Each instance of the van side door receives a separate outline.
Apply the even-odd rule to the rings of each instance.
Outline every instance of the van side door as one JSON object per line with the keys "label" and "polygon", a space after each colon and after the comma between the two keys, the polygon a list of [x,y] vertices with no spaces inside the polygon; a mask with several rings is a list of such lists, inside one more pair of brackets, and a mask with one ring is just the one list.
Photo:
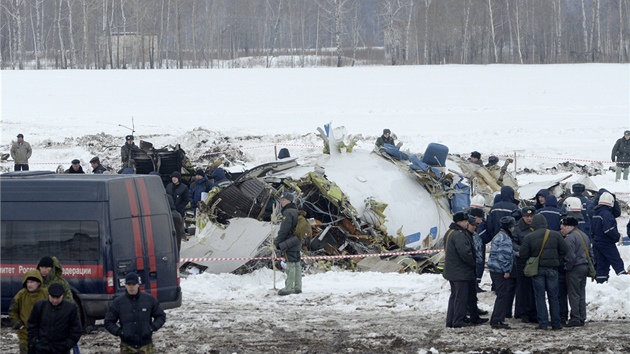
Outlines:
{"label": "van side door", "polygon": [[112,184],[110,191],[110,213],[112,217],[112,248],[114,265],[116,293],[124,292],[124,281],[125,275],[131,272],[135,272],[140,276],[141,288],[150,293],[161,302],[175,301],[179,295],[176,244],[172,232],[173,227],[169,209],[165,196],[164,188],[159,178],[154,176],[141,176],[122,180]]}

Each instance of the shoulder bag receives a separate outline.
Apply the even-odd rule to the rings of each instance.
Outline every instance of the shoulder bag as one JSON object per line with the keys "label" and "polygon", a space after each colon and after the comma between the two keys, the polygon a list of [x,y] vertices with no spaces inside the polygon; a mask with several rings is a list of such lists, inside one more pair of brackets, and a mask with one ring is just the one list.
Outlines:
{"label": "shoulder bag", "polygon": [[532,277],[538,275],[539,261],[546,242],[547,241],[550,230],[547,230],[544,236],[544,237],[539,253],[536,257],[529,257],[524,268],[524,275],[528,277]]}

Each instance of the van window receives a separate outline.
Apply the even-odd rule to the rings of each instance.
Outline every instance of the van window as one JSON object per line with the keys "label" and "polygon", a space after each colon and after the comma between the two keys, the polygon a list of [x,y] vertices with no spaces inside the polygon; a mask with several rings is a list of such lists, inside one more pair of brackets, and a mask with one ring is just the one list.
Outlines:
{"label": "van window", "polygon": [[54,256],[65,261],[97,261],[100,257],[99,229],[97,221],[6,221],[2,220],[0,254],[3,259],[38,259],[46,255]]}

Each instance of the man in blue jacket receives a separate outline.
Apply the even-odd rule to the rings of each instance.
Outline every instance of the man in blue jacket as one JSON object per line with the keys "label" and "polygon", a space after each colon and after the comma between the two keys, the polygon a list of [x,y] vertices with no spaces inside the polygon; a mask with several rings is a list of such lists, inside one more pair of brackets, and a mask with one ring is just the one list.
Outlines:
{"label": "man in blue jacket", "polygon": [[208,193],[215,185],[210,181],[208,179],[203,169],[196,169],[195,180],[191,183],[190,188],[190,199],[191,205],[195,211],[202,197],[202,193]]}
{"label": "man in blue jacket", "polygon": [[593,237],[593,249],[596,261],[596,279],[597,283],[603,283],[608,281],[609,268],[612,266],[617,275],[626,274],[625,268],[616,245],[620,238],[619,232],[617,228],[617,223],[612,211],[614,202],[614,198],[609,192],[603,192],[598,201],[598,205],[592,209],[593,213],[591,225]]}
{"label": "man in blue jacket", "polygon": [[545,206],[539,209],[538,208],[538,213],[544,216],[547,221],[547,228],[554,231],[560,231],[560,221],[562,214],[560,210],[557,206],[557,198],[553,195],[548,195],[546,198]]}
{"label": "man in blue jacket", "polygon": [[125,294],[114,299],[108,310],[104,320],[104,325],[107,331],[121,339],[120,354],[142,353],[151,354],[155,352],[154,345],[152,341],[152,334],[163,326],[166,320],[166,316],[158,301],[154,296],[139,289],[139,276],[131,271],[125,278]]}
{"label": "man in blue jacket", "polygon": [[583,227],[583,231],[587,234],[585,235],[590,235],[590,219],[588,216],[587,210],[592,206],[592,202],[584,196],[585,189],[585,185],[581,183],[576,183],[572,185],[572,192],[571,197],[579,198],[582,204],[581,212],[584,220],[585,225]]}
{"label": "man in blue jacket", "polygon": [[501,217],[501,229],[492,240],[491,249],[488,261],[488,268],[495,287],[496,297],[490,323],[493,329],[507,329],[511,327],[505,323],[506,312],[511,312],[511,303],[509,297],[510,287],[509,283],[514,263],[514,249],[512,239],[512,233],[516,224],[515,219],[510,216]]}
{"label": "man in blue jacket", "polygon": [[518,209],[518,201],[514,197],[514,189],[509,186],[502,186],[500,193],[500,200],[496,203],[493,206],[488,214],[486,226],[487,232],[490,237],[494,237],[500,230],[500,219],[505,216],[512,216],[512,212]]}

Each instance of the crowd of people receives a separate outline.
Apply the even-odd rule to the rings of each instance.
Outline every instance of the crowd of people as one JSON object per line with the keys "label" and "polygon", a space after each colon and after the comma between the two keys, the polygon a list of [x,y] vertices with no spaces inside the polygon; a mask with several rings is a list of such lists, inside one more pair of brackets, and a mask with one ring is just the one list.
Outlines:
{"label": "crowd of people", "polygon": [[[22,288],[13,298],[9,310],[9,316],[18,335],[18,348],[20,354],[57,354],[75,352],[80,352],[78,343],[83,333],[78,307],[75,303],[70,286],[62,276],[62,266],[56,257],[44,256],[39,261],[35,269],[27,271],[23,277]],[[129,272],[125,278],[125,294],[116,298],[109,307],[105,319],[105,328],[113,335],[120,337],[120,354],[143,353],[147,354],[154,353],[154,346],[152,340],[152,333],[160,329],[165,322],[166,316],[158,301],[153,295],[140,290],[140,278],[135,272]]]}
{"label": "crowd of people", "polygon": [[[443,275],[451,289],[446,317],[446,327],[457,328],[489,323],[493,329],[510,329],[505,318],[515,318],[527,323],[536,323],[539,330],[559,330],[565,327],[585,326],[587,318],[585,287],[588,276],[595,277],[598,284],[608,281],[610,267],[619,275],[627,274],[616,244],[620,238],[616,220],[621,214],[615,195],[602,188],[592,202],[584,196],[585,185],[577,183],[572,186],[572,193],[559,208],[555,196],[543,189],[536,194],[535,205],[519,208],[512,186],[504,186],[486,215],[483,196],[472,197],[469,210],[455,213],[444,239],[445,258]],[[47,256],[40,259],[35,269],[25,273],[21,289],[14,297],[10,307],[10,317],[18,333],[20,354],[33,353],[68,353],[76,347],[83,331],[78,311],[69,284],[62,276],[62,266],[56,258]],[[157,299],[150,294],[140,290],[140,277],[132,272],[125,276],[125,294],[114,298],[104,320],[106,330],[120,338],[120,353],[153,353],[152,333],[164,326],[166,316]],[[180,172],[173,172],[166,190],[177,231],[179,250],[184,232],[183,221],[187,205],[197,208],[206,193],[227,179],[223,170],[217,167],[209,179],[204,169],[197,169],[190,187],[183,183]],[[283,217],[274,246],[287,256],[287,274],[285,287],[277,293],[282,296],[302,293],[301,242],[293,233],[297,223],[297,211],[292,193],[284,193],[280,199]],[[627,180],[630,160],[630,131],[626,131],[613,148],[612,160],[617,163],[616,180]],[[479,309],[477,295],[482,289],[478,286],[487,266],[496,298],[490,318],[480,317],[488,313]],[[33,151],[20,133],[11,153],[15,161],[15,171],[28,170],[28,159]],[[131,152],[134,148],[133,138],[130,134],[120,152],[124,168],[132,168]],[[390,130],[385,129],[376,146],[395,143]],[[90,160],[94,174],[106,172],[97,156]],[[75,158],[66,173],[84,173],[79,160]],[[537,271],[532,275],[525,270],[532,259],[538,259]],[[480,152],[474,151],[469,159],[472,163],[483,165]],[[498,164],[498,158],[491,156],[486,167],[492,168]],[[490,251],[485,255],[488,243]]]}
{"label": "crowd of people", "polygon": [[[510,329],[505,318],[515,318],[527,323],[536,323],[539,329],[559,330],[565,327],[584,326],[587,318],[585,292],[587,277],[594,278],[598,284],[608,282],[611,267],[617,275],[627,275],[617,247],[620,237],[616,220],[622,213],[615,195],[602,188],[592,202],[583,195],[585,188],[584,184],[577,183],[572,186],[572,194],[558,208],[556,197],[543,190],[537,192],[535,205],[519,208],[512,187],[504,186],[486,217],[483,207],[483,196],[472,197],[470,209],[454,214],[452,223],[444,236],[445,259],[443,277],[449,281],[451,289],[446,320],[446,327],[456,328],[470,326],[487,322],[488,318],[481,318],[477,302],[477,292],[482,291],[478,285],[484,272],[485,248],[489,243],[490,249],[486,266],[489,272],[496,298],[490,321],[491,328]],[[535,274],[529,272],[528,268],[534,259],[538,265]]]}

